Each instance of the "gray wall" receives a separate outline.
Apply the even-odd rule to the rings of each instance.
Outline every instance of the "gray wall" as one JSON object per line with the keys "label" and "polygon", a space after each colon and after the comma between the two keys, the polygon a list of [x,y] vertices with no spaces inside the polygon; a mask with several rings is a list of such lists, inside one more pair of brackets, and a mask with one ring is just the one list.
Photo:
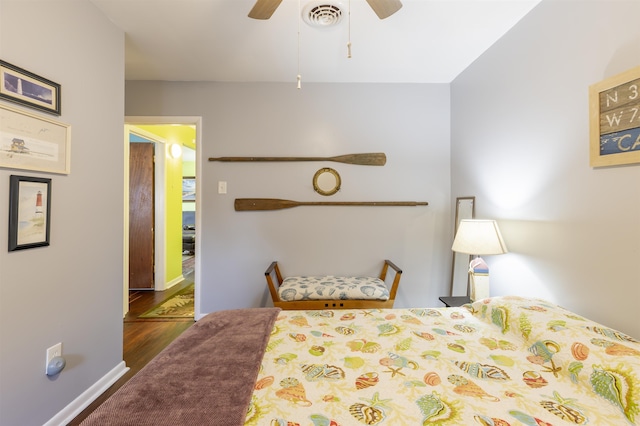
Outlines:
{"label": "gray wall", "polygon": [[[13,252],[0,248],[0,425],[42,425],[103,376],[122,361],[122,275],[123,196],[124,36],[87,1],[42,1],[0,0],[0,59],[62,84],[62,115],[57,117],[29,110],[38,115],[71,124],[71,175],[59,175],[0,168],[0,243],[6,247],[8,218],[9,178],[11,174],[52,178],[51,246]],[[68,366],[54,381],[44,374],[46,348],[61,341]]]}
{"label": "gray wall", "polygon": [[[199,312],[206,313],[222,309],[267,305],[271,303],[263,273],[272,260],[279,260],[284,274],[377,274],[386,257],[405,270],[395,306],[438,306],[437,297],[448,293],[449,245],[452,238],[449,183],[449,85],[355,84],[305,84],[300,91],[292,84],[240,83],[179,83],[127,81],[126,86],[126,115],[131,116],[203,116],[201,165],[198,174],[201,203],[198,207],[202,219],[200,257],[202,272]],[[304,201],[429,201],[428,207],[303,207],[269,212],[235,212],[234,198],[267,197]],[[386,152],[387,164],[382,167],[360,166],[326,162],[286,163],[223,163],[206,161],[209,156],[329,156],[359,152]],[[332,167],[342,175],[342,190],[334,196],[324,197],[314,192],[311,177],[321,167]],[[217,195],[217,181],[228,182],[228,195]]]}
{"label": "gray wall", "polygon": [[486,257],[491,269],[492,294],[515,294],[542,297],[561,304],[576,312],[640,338],[640,271],[638,267],[640,255],[640,165],[592,169],[589,165],[589,112],[588,86],[640,64],[640,1],[549,1],[545,0],[452,83],[452,197],[471,194],[477,196],[477,217],[498,219],[511,254]]}

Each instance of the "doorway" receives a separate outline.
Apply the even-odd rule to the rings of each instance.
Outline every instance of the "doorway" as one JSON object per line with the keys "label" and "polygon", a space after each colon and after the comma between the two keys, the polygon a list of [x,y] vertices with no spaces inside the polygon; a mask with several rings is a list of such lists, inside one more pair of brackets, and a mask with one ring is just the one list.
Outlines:
{"label": "doorway", "polygon": [[[190,168],[186,173],[191,178],[195,177],[197,186],[199,177],[196,171],[200,164],[199,148],[201,117],[126,117],[125,135],[127,149],[126,160],[129,165],[129,147],[128,140],[131,133],[155,142],[155,196],[155,237],[156,243],[154,248],[155,280],[154,291],[164,291],[184,281],[182,248],[183,240],[183,209],[186,204],[182,202],[182,182],[185,172],[177,170],[177,164],[182,162],[184,153]],[[124,282],[123,308],[124,316],[129,311],[129,275],[129,253],[134,247],[128,242],[132,225],[129,220],[128,213],[130,207],[128,187],[130,177],[128,165],[125,169],[125,180],[125,210],[127,218],[125,222],[125,251],[124,268],[127,273],[123,273]],[[189,200],[190,217],[195,217],[195,246],[193,264],[193,278],[195,290],[195,317],[199,319],[199,283],[200,279],[199,248],[199,213],[197,208],[199,196],[196,192],[195,200]],[[190,131],[191,139],[178,141],[171,134],[182,128]]]}

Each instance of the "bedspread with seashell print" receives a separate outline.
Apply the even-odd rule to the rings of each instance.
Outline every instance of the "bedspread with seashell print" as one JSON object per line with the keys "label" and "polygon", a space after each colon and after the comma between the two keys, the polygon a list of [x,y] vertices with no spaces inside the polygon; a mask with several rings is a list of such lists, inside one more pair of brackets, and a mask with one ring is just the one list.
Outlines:
{"label": "bedspread with seashell print", "polygon": [[248,412],[246,425],[294,426],[401,425],[637,425],[640,420],[640,342],[629,336],[591,321],[546,301],[516,297],[493,297],[457,308],[359,310],[281,311],[267,346]]}

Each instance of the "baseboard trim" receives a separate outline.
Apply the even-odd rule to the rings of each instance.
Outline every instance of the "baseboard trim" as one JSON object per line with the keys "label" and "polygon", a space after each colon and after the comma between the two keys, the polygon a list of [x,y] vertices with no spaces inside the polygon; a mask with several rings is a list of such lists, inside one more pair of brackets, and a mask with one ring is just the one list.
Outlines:
{"label": "baseboard trim", "polygon": [[181,275],[166,283],[165,286],[164,290],[170,289],[172,287],[184,281],[184,277],[181,273]]}
{"label": "baseboard trim", "polygon": [[66,425],[70,422],[120,378],[130,370],[122,360],[120,363],[85,391],[47,422],[43,426],[53,426]]}

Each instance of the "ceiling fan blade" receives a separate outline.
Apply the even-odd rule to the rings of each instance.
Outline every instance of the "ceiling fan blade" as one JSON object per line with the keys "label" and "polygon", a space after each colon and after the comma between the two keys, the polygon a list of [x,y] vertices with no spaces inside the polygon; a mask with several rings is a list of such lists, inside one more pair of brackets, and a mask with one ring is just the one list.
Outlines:
{"label": "ceiling fan blade", "polygon": [[248,15],[250,18],[257,19],[265,20],[269,19],[278,7],[283,0],[257,0],[255,4],[251,10]]}
{"label": "ceiling fan blade", "polygon": [[368,3],[373,10],[380,19],[384,19],[392,15],[396,12],[401,8],[402,8],[402,4],[400,0],[367,0]]}

